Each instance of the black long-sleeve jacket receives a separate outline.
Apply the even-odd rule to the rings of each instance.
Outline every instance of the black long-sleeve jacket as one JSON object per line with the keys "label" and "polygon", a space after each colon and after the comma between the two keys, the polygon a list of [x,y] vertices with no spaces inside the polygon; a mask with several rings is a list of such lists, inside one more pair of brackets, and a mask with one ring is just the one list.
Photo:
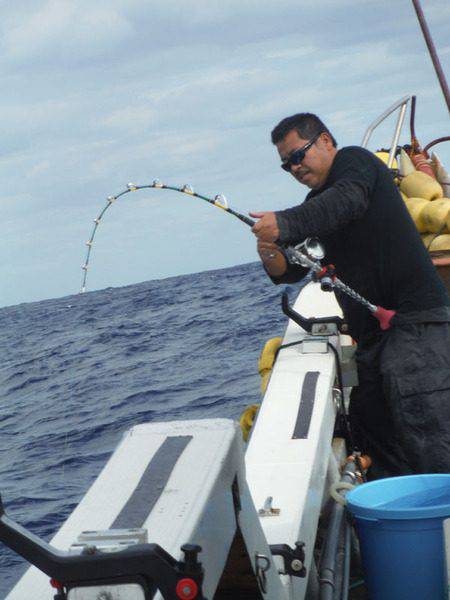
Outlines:
{"label": "black long-sleeve jacket", "polygon": [[[335,265],[338,276],[347,284],[374,304],[406,313],[420,312],[450,304],[446,291],[431,261],[427,251],[388,170],[381,160],[367,150],[357,147],[347,147],[338,151],[324,186],[309,193],[303,204],[275,213],[280,231],[279,243],[295,244],[311,236],[317,236],[325,246],[326,254],[323,264],[331,263]],[[364,307],[348,297],[337,293],[337,297],[350,328],[351,335],[357,340],[378,329],[377,321]],[[271,277],[275,283],[289,283],[300,280],[305,274],[305,269],[290,264],[286,273],[280,277]]]}

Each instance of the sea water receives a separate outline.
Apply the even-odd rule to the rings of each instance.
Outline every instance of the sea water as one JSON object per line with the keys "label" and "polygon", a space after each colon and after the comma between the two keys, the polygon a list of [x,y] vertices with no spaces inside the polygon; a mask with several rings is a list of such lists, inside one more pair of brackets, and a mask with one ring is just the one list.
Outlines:
{"label": "sea water", "polygon": [[[177,277],[0,309],[0,373],[1,389],[0,416],[0,492],[8,515],[48,542],[86,492],[126,430],[139,423],[163,420],[226,417],[237,418],[245,407],[259,400],[258,357],[265,339],[284,333],[286,320],[280,309],[280,288],[272,285],[259,264],[254,263],[227,269]],[[4,597],[26,567],[24,562],[0,543],[0,599]]]}

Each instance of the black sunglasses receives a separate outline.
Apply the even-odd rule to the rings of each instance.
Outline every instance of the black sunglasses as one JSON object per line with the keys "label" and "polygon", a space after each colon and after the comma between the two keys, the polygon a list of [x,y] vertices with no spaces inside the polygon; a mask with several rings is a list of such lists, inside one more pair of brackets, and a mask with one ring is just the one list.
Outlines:
{"label": "black sunglasses", "polygon": [[323,130],[317,134],[306,144],[302,147],[292,152],[292,154],[284,161],[280,165],[283,170],[290,172],[293,165],[298,165],[302,163],[305,157],[307,152],[317,140],[323,132]]}

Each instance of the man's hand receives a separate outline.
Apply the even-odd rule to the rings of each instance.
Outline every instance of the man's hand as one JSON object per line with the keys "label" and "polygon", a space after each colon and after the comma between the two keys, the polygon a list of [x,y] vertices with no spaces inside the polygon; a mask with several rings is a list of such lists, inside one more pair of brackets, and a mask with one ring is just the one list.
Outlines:
{"label": "man's hand", "polygon": [[257,249],[258,253],[263,260],[273,260],[277,255],[279,249],[275,243],[271,242],[266,242],[259,240],[257,242]]}
{"label": "man's hand", "polygon": [[287,266],[286,260],[283,254],[275,243],[262,241],[258,239],[257,244],[257,250],[262,261],[268,273],[277,277],[282,275],[286,272]]}
{"label": "man's hand", "polygon": [[252,227],[252,231],[258,239],[258,240],[266,242],[275,242],[279,238],[280,232],[277,224],[276,217],[274,212],[259,212],[255,213],[249,212],[251,217],[259,219],[256,224]]}

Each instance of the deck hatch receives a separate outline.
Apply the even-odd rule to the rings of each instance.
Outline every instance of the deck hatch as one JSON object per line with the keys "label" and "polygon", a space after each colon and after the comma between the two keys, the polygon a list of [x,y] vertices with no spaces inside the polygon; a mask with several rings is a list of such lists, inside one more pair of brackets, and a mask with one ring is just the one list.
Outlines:
{"label": "deck hatch", "polygon": [[111,529],[130,528],[141,528],[163,491],[176,463],[193,436],[186,436],[168,436],[160,446],[147,466],[136,488],[112,524]]}
{"label": "deck hatch", "polygon": [[306,373],[303,382],[297,418],[292,437],[292,439],[307,439],[315,400],[317,382],[320,373],[311,371]]}

